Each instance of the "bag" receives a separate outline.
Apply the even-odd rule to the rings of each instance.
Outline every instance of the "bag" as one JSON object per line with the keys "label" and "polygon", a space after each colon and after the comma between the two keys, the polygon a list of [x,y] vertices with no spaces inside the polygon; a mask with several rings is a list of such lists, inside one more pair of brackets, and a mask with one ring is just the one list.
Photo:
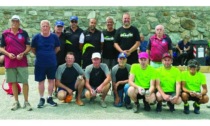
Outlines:
{"label": "bag", "polygon": [[[5,78],[2,84],[2,89],[6,92],[7,92],[8,95],[13,95],[12,87],[12,83],[8,83],[8,87],[10,88],[6,89],[4,88]],[[18,90],[18,94],[22,93],[21,92],[21,87],[19,83],[17,83]]]}

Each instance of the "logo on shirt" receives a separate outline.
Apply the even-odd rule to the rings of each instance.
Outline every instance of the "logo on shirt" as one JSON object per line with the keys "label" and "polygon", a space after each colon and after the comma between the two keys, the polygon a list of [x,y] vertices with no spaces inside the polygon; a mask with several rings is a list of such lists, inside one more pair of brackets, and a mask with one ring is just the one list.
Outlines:
{"label": "logo on shirt", "polygon": [[22,39],[22,35],[20,33],[18,36],[18,39]]}
{"label": "logo on shirt", "polygon": [[104,40],[109,41],[114,41],[114,37],[106,36],[105,35]]}
{"label": "logo on shirt", "polygon": [[122,33],[121,32],[120,37],[124,38],[128,38],[133,37],[133,33]]}
{"label": "logo on shirt", "polygon": [[166,40],[164,39],[163,38],[162,43],[166,43]]}

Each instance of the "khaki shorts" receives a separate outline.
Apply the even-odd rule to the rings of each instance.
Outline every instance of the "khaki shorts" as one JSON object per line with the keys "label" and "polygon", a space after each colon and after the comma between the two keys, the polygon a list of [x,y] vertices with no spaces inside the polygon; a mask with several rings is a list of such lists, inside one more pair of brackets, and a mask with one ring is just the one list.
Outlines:
{"label": "khaki shorts", "polygon": [[6,81],[7,83],[12,82],[17,82],[25,84],[28,84],[28,67],[19,67],[17,68],[10,68],[6,69],[6,74],[5,72],[6,76]]}

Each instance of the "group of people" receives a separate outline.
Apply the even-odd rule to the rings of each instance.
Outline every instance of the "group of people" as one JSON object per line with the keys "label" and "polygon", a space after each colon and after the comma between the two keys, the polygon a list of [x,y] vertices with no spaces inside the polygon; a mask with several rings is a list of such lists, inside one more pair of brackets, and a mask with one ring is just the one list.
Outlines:
{"label": "group of people", "polygon": [[[173,59],[172,50],[172,42],[169,36],[164,33],[164,25],[157,25],[155,29],[155,34],[151,36],[144,51],[139,50],[137,54],[137,49],[142,41],[137,28],[131,25],[131,18],[129,13],[124,13],[122,17],[123,26],[118,29],[114,29],[114,21],[112,17],[106,17],[106,23],[107,29],[101,31],[96,28],[97,20],[93,18],[89,20],[89,25],[88,29],[83,31],[78,25],[78,16],[70,16],[70,26],[64,29],[64,22],[60,20],[56,20],[53,33],[50,30],[51,26],[49,20],[42,20],[40,23],[41,32],[33,36],[31,43],[27,32],[20,28],[21,21],[18,15],[13,15],[10,21],[11,27],[3,32],[0,51],[4,54],[4,58],[6,71],[6,82],[12,82],[12,88],[14,92],[15,102],[10,110],[18,110],[21,106],[18,99],[17,86],[16,82],[23,83],[24,107],[29,111],[33,110],[28,100],[29,87],[28,84],[28,65],[26,56],[30,50],[36,55],[34,73],[38,86],[40,98],[37,107],[40,108],[44,107],[45,101],[44,93],[45,89],[45,82],[46,76],[48,81],[48,95],[46,101],[52,106],[57,106],[52,97],[54,91],[59,100],[65,102],[70,102],[73,98],[73,92],[75,91],[76,104],[80,106],[85,105],[81,99],[85,97],[90,100],[90,103],[94,102],[98,94],[100,94],[100,106],[106,109],[107,105],[105,99],[111,87],[114,95],[114,106],[119,107],[124,105],[128,109],[133,108],[135,113],[139,112],[140,105],[138,99],[143,99],[144,107],[145,111],[151,111],[150,104],[157,103],[156,112],[162,112],[162,101],[167,101],[171,112],[175,111],[174,104],[180,104],[183,100],[184,104],[184,113],[189,114],[189,107],[188,100],[194,100],[194,111],[197,115],[201,104],[208,102],[207,89],[205,77],[199,70],[199,64],[196,60],[189,61],[189,70],[181,73],[177,68],[172,66]],[[131,99],[134,103],[134,108],[131,103]],[[191,81],[197,79],[200,81]],[[204,88],[201,91],[200,87]]]}

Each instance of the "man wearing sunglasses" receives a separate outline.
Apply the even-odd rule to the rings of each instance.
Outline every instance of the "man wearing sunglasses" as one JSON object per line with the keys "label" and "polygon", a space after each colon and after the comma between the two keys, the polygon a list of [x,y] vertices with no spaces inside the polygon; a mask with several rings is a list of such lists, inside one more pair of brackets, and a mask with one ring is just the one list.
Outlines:
{"label": "man wearing sunglasses", "polygon": [[75,62],[79,64],[80,66],[81,64],[81,58],[82,42],[81,44],[79,40],[81,33],[82,35],[83,30],[78,26],[78,22],[79,18],[76,16],[71,16],[70,19],[70,26],[66,27],[65,30],[66,37],[67,39],[65,44],[66,52],[73,52],[75,56]]}

